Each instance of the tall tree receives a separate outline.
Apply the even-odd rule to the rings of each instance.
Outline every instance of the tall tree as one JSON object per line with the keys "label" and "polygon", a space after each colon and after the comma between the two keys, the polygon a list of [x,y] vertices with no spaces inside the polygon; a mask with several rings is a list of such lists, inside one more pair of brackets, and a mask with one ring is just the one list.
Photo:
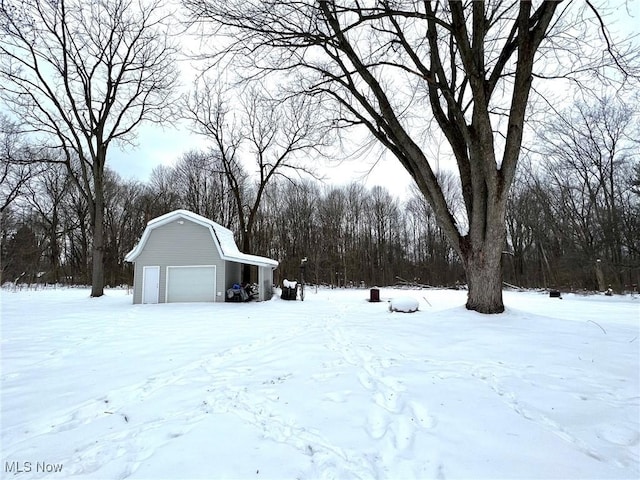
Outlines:
{"label": "tall tree", "polygon": [[[372,1],[336,0],[182,0],[198,23],[213,23],[215,33],[233,36],[233,42],[219,42],[223,46],[214,58],[217,62],[232,59],[235,65],[244,63],[253,72],[291,72],[291,89],[326,99],[326,113],[332,115],[338,126],[363,125],[409,172],[432,207],[439,225],[462,260],[469,288],[467,308],[485,313],[502,313],[502,253],[505,240],[505,220],[506,204],[522,144],[526,113],[534,75],[545,73],[544,68],[558,64],[554,61],[534,63],[537,57],[557,47],[556,37],[568,39],[567,31],[552,28],[571,7],[558,2],[486,2],[383,0]],[[466,219],[458,223],[434,171],[435,158],[430,158],[424,140],[433,119],[446,138],[458,168]],[[577,71],[616,63],[630,71],[621,59],[597,54],[597,65],[590,63],[594,56],[575,54]],[[587,38],[577,30],[590,22],[572,23],[575,45]]]}
{"label": "tall tree", "polygon": [[126,254],[134,248],[145,226],[144,216],[140,210],[140,200],[143,194],[144,190],[141,184],[133,180],[124,180],[116,173],[107,168],[105,186],[105,279],[107,284],[113,286],[128,284],[132,278],[132,265],[124,261]]}
{"label": "tall tree", "polygon": [[0,216],[26,189],[30,180],[39,173],[38,169],[30,162],[34,154],[30,150],[28,146],[23,143],[23,138],[17,125],[12,122],[4,115],[0,115]]}
{"label": "tall tree", "polygon": [[144,224],[154,218],[179,208],[184,208],[181,202],[181,195],[174,181],[174,168],[163,165],[158,165],[152,171],[144,192],[140,201],[139,207],[143,215]]}
{"label": "tall tree", "polygon": [[296,172],[312,173],[310,168],[301,162],[301,156],[320,151],[326,142],[326,130],[322,126],[319,118],[315,116],[311,99],[300,98],[274,99],[263,85],[245,90],[236,103],[229,98],[233,93],[222,85],[211,82],[195,90],[186,105],[186,116],[192,121],[195,131],[209,139],[213,149],[218,153],[222,171],[227,179],[238,217],[242,250],[246,253],[253,253],[252,237],[258,218],[259,209],[267,186],[278,177],[290,178]]}
{"label": "tall tree", "polygon": [[42,254],[42,247],[34,231],[27,225],[22,225],[11,238],[7,241],[7,261],[2,264],[3,276],[7,277],[12,281],[16,282],[33,283],[37,280],[38,270]]}
{"label": "tall tree", "polygon": [[229,228],[237,216],[235,204],[221,157],[216,150],[202,151],[193,150],[183,154],[173,167],[173,183],[181,192],[183,208],[187,209],[213,220]]}
{"label": "tall tree", "polygon": [[598,240],[597,255],[604,255],[615,264],[621,264],[624,249],[621,219],[625,185],[625,164],[638,160],[633,158],[637,148],[637,138],[640,133],[637,112],[633,107],[608,96],[593,99],[589,103],[577,102],[560,116],[548,122],[540,134],[544,164],[552,171],[557,171],[559,184],[569,192],[571,206],[583,205],[589,213],[564,210],[573,217],[581,219],[585,230],[592,229],[594,224],[600,225],[601,236]]}
{"label": "tall tree", "polygon": [[87,2],[79,0],[33,1],[3,0],[0,4],[0,75],[3,85],[0,95],[6,103],[32,130],[42,142],[60,150],[63,160],[89,207],[92,237],[92,296],[102,296],[104,283],[104,206],[105,169],[109,148],[116,142],[131,142],[136,129],[145,121],[162,122],[171,113],[172,95],[177,79],[175,67],[176,54],[166,22],[171,13],[157,0],[99,0]]}
{"label": "tall tree", "polygon": [[[533,217],[515,211],[513,216],[529,226],[546,216],[547,240],[558,241],[565,247],[561,260],[552,263],[577,278],[576,266],[583,266],[582,275],[585,279],[600,280],[598,288],[604,289],[610,282],[616,289],[629,280],[624,271],[633,267],[635,242],[629,233],[633,228],[633,219],[629,216],[637,202],[633,195],[630,179],[635,165],[640,161],[637,157],[638,114],[631,104],[606,94],[577,101],[554,117],[546,121],[538,131],[538,163],[540,172],[536,175],[529,168],[526,174],[528,183],[536,181],[544,187],[522,194],[520,202],[528,203],[540,196],[531,208],[540,213]],[[606,285],[602,284],[602,271],[607,278]]]}
{"label": "tall tree", "polygon": [[50,164],[29,184],[25,198],[26,202],[31,208],[34,215],[35,224],[38,225],[44,236],[44,248],[47,259],[47,273],[46,280],[55,283],[60,281],[62,272],[61,267],[62,239],[64,235],[63,225],[64,203],[69,194],[69,190],[73,187],[64,165],[56,164]]}

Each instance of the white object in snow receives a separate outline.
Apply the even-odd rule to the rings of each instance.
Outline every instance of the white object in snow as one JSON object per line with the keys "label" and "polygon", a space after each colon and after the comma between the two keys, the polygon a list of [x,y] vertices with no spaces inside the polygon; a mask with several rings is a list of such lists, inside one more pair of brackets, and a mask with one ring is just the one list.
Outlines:
{"label": "white object in snow", "polygon": [[296,288],[297,284],[297,282],[295,281],[289,281],[286,279],[284,279],[283,282],[283,287],[290,288]]}
{"label": "white object in snow", "polygon": [[417,300],[411,297],[398,297],[394,298],[390,301],[389,310],[393,312],[398,312],[411,313],[417,311],[419,307],[419,304]]}

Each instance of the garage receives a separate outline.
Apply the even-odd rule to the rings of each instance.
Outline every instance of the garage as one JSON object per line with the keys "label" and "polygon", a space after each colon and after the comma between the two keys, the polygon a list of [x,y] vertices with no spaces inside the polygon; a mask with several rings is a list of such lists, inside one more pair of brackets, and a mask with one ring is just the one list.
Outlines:
{"label": "garage", "polygon": [[167,266],[167,303],[184,302],[214,302],[216,298],[216,267],[210,265],[206,266]]}
{"label": "garage", "polygon": [[[125,261],[134,263],[133,304],[204,302],[225,302],[227,290],[237,283],[252,282],[258,285],[257,301],[269,300],[273,292],[273,271],[278,265],[278,261],[269,258],[243,253],[238,249],[232,231],[206,218],[186,210],[175,210],[149,221],[138,244],[125,257]],[[242,278],[246,265],[251,267],[251,276]]]}

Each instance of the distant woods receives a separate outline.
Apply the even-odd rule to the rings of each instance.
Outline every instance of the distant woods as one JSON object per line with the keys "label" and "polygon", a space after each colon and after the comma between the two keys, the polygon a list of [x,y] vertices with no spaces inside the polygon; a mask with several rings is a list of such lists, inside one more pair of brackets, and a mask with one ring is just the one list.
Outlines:
{"label": "distant woods", "polygon": [[[640,278],[640,167],[632,109],[605,101],[589,105],[577,105],[561,119],[546,126],[534,144],[542,146],[522,159],[509,200],[502,267],[505,282],[524,287],[601,290],[611,285],[615,291],[631,290]],[[403,281],[449,287],[465,281],[463,266],[438,225],[431,208],[417,189],[409,191],[403,200],[393,196],[383,185],[370,188],[354,183],[338,186],[294,178],[277,177],[264,188],[252,229],[251,252],[281,261],[275,278],[296,278],[301,257],[308,257],[306,276],[308,282],[341,286],[388,285]],[[2,136],[1,230],[2,282],[91,284],[91,236],[89,204],[63,166],[53,163],[29,168],[28,157],[36,154],[5,121]],[[148,220],[178,208],[188,209],[232,229],[241,245],[240,219],[248,212],[240,212],[233,191],[239,188],[243,198],[252,200],[260,183],[238,163],[231,183],[220,155],[215,150],[186,152],[173,166],[156,166],[146,183],[123,179],[110,169],[105,171],[104,267],[106,285],[132,284],[132,267],[122,259],[135,246]],[[440,180],[455,204],[459,185],[455,175],[442,172]]]}

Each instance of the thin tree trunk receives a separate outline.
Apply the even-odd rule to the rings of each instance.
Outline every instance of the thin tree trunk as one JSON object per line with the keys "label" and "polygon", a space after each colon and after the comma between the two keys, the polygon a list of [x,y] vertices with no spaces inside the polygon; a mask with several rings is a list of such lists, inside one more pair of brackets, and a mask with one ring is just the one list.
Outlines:
{"label": "thin tree trunk", "polygon": [[[50,232],[50,259],[52,274],[51,278],[52,282],[56,284],[59,283],[60,277],[60,254],[59,247],[57,239],[56,227],[52,227],[52,232]],[[57,225],[57,221],[55,221],[53,225]]]}
{"label": "thin tree trunk", "polygon": [[[251,254],[251,235],[246,226],[242,233],[242,252],[246,254]],[[251,283],[251,265],[247,264],[243,264],[242,275],[242,282],[247,283]]]}
{"label": "thin tree trunk", "polygon": [[91,297],[99,297],[104,295],[104,193],[102,177],[102,172],[97,172],[94,176],[94,199],[93,224],[92,265],[92,286]]}
{"label": "thin tree trunk", "polygon": [[602,269],[602,264],[601,259],[597,259],[595,263],[596,278],[597,278],[598,289],[600,292],[604,292],[606,288],[605,286],[605,282],[604,275]]}

